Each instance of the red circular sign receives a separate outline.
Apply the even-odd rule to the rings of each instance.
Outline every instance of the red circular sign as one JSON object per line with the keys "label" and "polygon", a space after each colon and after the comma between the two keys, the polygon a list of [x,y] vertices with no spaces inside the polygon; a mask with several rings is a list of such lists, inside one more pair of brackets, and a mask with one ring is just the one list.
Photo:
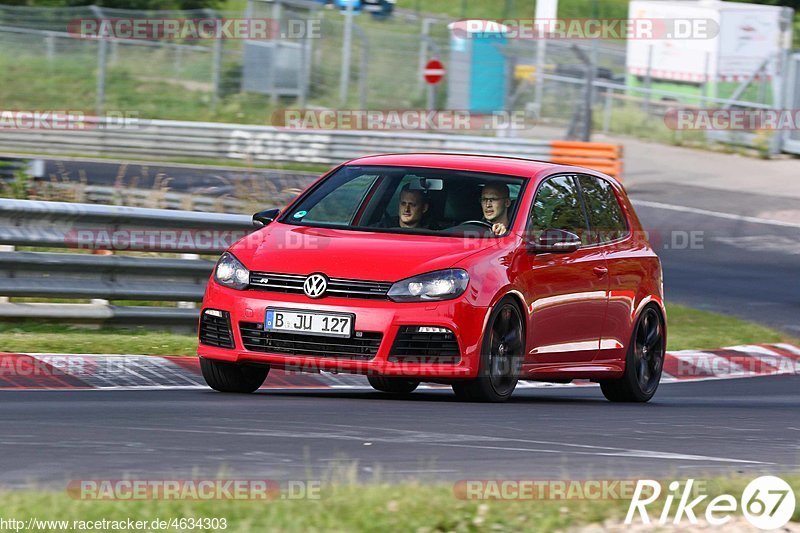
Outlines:
{"label": "red circular sign", "polygon": [[426,82],[430,84],[436,84],[444,77],[445,71],[444,65],[438,60],[435,59],[428,62],[425,66],[422,73]]}

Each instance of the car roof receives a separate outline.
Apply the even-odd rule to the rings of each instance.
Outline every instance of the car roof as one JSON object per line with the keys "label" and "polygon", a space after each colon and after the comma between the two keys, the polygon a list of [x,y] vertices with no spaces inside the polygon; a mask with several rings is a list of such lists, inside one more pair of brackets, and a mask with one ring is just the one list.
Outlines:
{"label": "car roof", "polygon": [[464,170],[508,175],[517,177],[528,178],[532,177],[542,170],[559,168],[564,166],[547,162],[513,157],[490,155],[439,153],[403,153],[399,154],[384,154],[367,156],[348,161],[345,165],[368,165],[409,166],[456,170]]}

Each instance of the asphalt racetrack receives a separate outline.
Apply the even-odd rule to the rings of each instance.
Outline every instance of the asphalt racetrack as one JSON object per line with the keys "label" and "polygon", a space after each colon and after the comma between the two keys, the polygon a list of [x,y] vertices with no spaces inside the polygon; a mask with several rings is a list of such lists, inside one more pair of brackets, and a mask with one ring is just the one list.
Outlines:
{"label": "asphalt racetrack", "polygon": [[775,376],[755,378],[663,384],[652,402],[643,406],[607,403],[597,387],[571,387],[518,390],[507,404],[468,404],[457,402],[449,389],[418,391],[405,400],[366,390],[264,391],[251,395],[220,394],[209,390],[79,391],[0,391],[1,447],[0,484],[12,487],[35,485],[61,487],[71,479],[118,479],[124,476],[149,479],[226,475],[262,479],[289,480],[326,479],[354,465],[361,480],[397,481],[409,478],[444,482],[468,479],[610,479],[656,476],[660,479],[718,473],[795,472],[800,464],[800,376]]}

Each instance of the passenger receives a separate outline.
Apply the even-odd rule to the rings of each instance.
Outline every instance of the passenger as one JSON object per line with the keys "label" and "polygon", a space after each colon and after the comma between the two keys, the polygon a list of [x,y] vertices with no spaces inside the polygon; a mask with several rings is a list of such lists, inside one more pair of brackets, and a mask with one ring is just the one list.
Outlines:
{"label": "passenger", "polygon": [[508,230],[509,222],[508,209],[511,203],[509,189],[507,185],[502,183],[488,183],[483,187],[481,195],[481,204],[483,215],[483,220],[492,225],[492,232],[496,235],[504,235]]}

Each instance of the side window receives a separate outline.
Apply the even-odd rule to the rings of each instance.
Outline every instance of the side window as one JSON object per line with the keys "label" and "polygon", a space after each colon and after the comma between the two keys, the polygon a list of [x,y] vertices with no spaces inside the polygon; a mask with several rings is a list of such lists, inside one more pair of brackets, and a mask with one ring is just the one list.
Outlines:
{"label": "side window", "polygon": [[542,232],[549,229],[561,229],[577,234],[583,242],[587,242],[588,235],[586,222],[576,184],[572,176],[558,176],[547,180],[538,188],[532,209],[529,224],[532,239],[538,239]]}
{"label": "side window", "polygon": [[591,176],[580,175],[579,179],[590,223],[593,241],[601,243],[612,241],[623,237],[628,234],[628,227],[612,186],[607,181]]}

